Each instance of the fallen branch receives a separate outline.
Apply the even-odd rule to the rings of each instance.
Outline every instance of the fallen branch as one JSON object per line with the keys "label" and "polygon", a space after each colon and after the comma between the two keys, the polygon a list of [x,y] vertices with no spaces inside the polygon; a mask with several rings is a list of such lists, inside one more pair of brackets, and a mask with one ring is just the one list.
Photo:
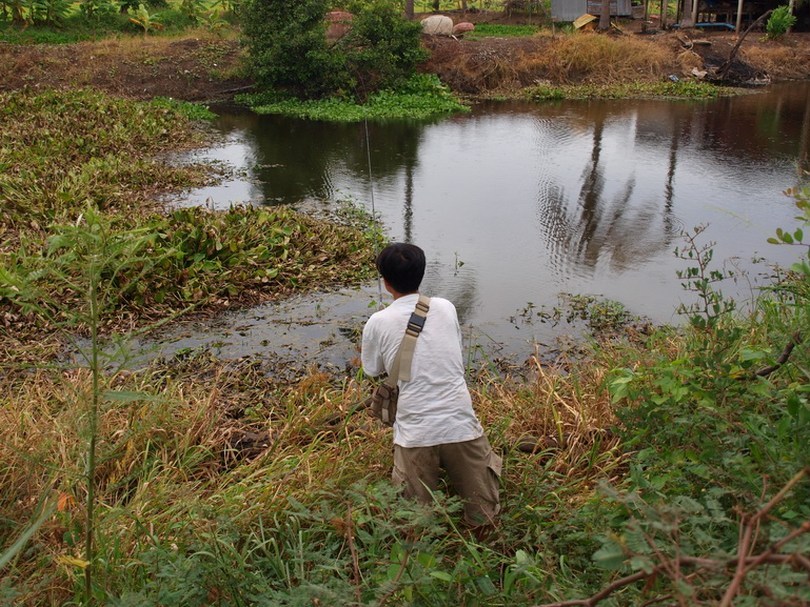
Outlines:
{"label": "fallen branch", "polygon": [[717,72],[717,73],[721,79],[726,78],[727,74],[736,55],[744,39],[754,28],[758,26],[774,11],[768,10],[752,23],[740,37],[730,53],[728,58],[720,67]]}
{"label": "fallen branch", "polygon": [[[738,548],[738,563],[736,572],[718,607],[730,607],[743,581],[750,570],[746,565],[746,556],[751,548],[751,538],[761,519],[767,515],[801,479],[810,474],[810,467],[806,467],[801,470],[761,509],[751,517],[744,526],[744,533]],[[810,526],[802,525],[800,534],[810,530]]]}

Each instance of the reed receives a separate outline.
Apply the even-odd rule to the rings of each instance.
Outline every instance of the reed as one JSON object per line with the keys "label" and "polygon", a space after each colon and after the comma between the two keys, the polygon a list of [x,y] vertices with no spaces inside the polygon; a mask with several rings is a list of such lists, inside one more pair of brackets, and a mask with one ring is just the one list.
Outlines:
{"label": "reed", "polygon": [[557,44],[551,45],[543,56],[534,59],[538,62],[537,67],[541,67],[547,79],[563,84],[578,83],[605,84],[643,79],[658,79],[663,67],[670,59],[669,52],[660,46],[649,42],[626,36],[617,38],[599,35],[574,35],[562,36]]}

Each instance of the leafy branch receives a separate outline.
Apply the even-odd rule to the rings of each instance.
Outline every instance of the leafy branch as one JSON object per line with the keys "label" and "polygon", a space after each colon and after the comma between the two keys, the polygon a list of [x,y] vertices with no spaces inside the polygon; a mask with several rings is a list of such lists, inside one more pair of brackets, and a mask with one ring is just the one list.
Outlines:
{"label": "leafy branch", "polygon": [[780,503],[797,484],[810,474],[810,466],[804,468],[794,475],[770,501],[753,515],[743,517],[737,554],[730,558],[717,559],[680,555],[662,560],[658,564],[636,572],[616,580],[589,598],[542,604],[537,607],[593,607],[619,590],[642,580],[647,580],[648,585],[662,574],[668,574],[674,583],[686,580],[681,571],[684,566],[696,568],[692,575],[702,570],[735,570],[732,578],[718,607],[730,607],[734,598],[739,592],[746,577],[756,568],[765,565],[789,566],[804,569],[810,577],[810,555],[804,553],[800,550],[785,554],[780,551],[786,546],[804,534],[810,534],[810,520],[804,521],[780,539],[757,554],[752,554],[756,536],[761,524],[775,507]]}

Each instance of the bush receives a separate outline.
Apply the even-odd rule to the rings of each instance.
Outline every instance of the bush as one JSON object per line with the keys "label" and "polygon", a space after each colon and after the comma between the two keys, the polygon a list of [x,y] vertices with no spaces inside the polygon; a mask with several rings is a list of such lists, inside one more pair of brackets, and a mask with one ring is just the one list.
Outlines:
{"label": "bush", "polygon": [[416,66],[427,58],[427,52],[420,45],[421,29],[420,23],[404,20],[396,6],[381,0],[376,0],[356,6],[352,30],[345,38],[336,45],[345,49],[346,61],[355,83],[355,97],[363,101],[370,93],[382,89],[400,88],[414,74]]}
{"label": "bush", "polygon": [[770,39],[776,39],[786,34],[796,23],[796,17],[791,12],[789,6],[783,5],[774,9],[767,22],[766,29],[766,37]]}
{"label": "bush", "polygon": [[324,17],[327,7],[325,0],[249,0],[246,8],[243,28],[245,33],[254,75],[260,87],[305,98],[342,97],[364,100],[372,93],[381,89],[399,87],[414,73],[417,65],[428,56],[420,44],[420,25],[404,20],[395,6],[381,0],[374,0],[353,6],[355,16],[351,31],[331,47],[327,43]]}
{"label": "bush", "polygon": [[254,76],[260,87],[288,91],[297,96],[318,97],[334,93],[351,84],[345,65],[345,58],[331,52],[326,43],[324,15],[327,9],[326,0],[249,0],[245,8],[243,27]]}

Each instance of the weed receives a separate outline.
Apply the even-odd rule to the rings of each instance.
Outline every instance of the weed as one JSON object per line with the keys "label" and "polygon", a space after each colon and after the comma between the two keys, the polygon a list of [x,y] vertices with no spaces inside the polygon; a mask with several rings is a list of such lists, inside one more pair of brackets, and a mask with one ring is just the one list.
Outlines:
{"label": "weed", "polygon": [[604,85],[560,85],[540,84],[527,88],[526,94],[529,98],[537,101],[546,100],[575,99],[608,99],[641,98],[696,99],[710,99],[725,95],[736,94],[730,89],[716,86],[706,83],[690,81],[668,82],[647,83],[641,82]]}

